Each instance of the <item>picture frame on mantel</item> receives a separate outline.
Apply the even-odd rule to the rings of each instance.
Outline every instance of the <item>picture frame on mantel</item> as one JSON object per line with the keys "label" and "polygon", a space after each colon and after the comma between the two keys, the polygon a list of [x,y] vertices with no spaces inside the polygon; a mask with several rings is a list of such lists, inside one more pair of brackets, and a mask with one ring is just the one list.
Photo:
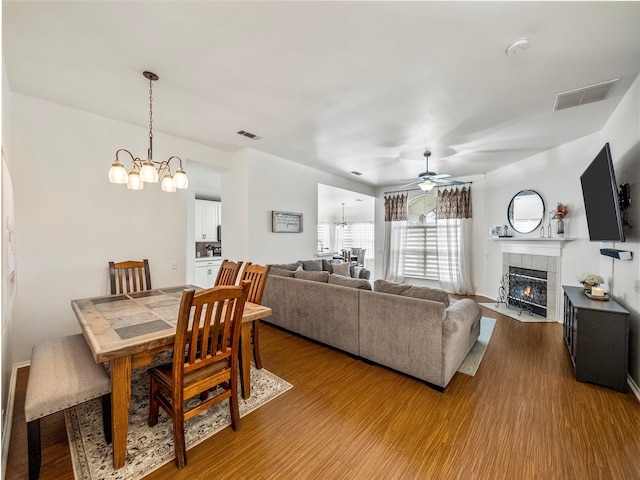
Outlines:
{"label": "picture frame on mantel", "polygon": [[508,226],[506,225],[490,225],[489,232],[489,237],[496,238],[500,238],[509,237],[508,232]]}
{"label": "picture frame on mantel", "polygon": [[303,214],[299,213],[279,211],[272,211],[272,232],[277,233],[301,233],[303,230]]}

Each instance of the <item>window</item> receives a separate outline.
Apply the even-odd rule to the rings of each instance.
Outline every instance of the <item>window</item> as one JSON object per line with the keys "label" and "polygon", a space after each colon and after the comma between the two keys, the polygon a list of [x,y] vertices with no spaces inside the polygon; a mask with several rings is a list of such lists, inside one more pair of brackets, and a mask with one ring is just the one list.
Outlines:
{"label": "window", "polygon": [[317,228],[317,252],[331,252],[331,225],[327,222],[322,223],[318,223]]}
{"label": "window", "polygon": [[436,229],[436,196],[429,194],[411,199],[408,204],[407,241],[404,257],[404,274],[409,277],[416,277],[434,280],[438,280],[438,255]]}
{"label": "window", "polygon": [[366,249],[365,256],[366,259],[374,259],[374,222],[357,222],[351,223],[342,228],[336,228],[336,241],[337,251],[354,248],[362,248]]}

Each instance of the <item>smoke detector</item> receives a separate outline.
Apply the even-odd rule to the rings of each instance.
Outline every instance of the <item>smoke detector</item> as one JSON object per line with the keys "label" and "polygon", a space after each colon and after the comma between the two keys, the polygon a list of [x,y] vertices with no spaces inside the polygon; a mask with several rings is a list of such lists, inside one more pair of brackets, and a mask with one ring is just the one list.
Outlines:
{"label": "smoke detector", "polygon": [[530,42],[528,38],[522,38],[514,42],[507,48],[506,52],[508,56],[512,56],[519,55],[524,53],[528,50],[530,46]]}

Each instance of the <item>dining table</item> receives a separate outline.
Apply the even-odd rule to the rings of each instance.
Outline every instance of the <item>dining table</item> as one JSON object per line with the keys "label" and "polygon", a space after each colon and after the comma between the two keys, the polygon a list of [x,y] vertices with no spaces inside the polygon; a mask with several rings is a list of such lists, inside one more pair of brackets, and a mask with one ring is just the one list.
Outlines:
{"label": "dining table", "polygon": [[[131,293],[102,296],[70,301],[95,362],[109,364],[112,403],[111,414],[114,470],[123,467],[126,461],[126,447],[131,396],[131,373],[133,368],[142,368],[150,365],[157,353],[173,349],[180,302],[184,289],[204,290],[191,284]],[[252,323],[271,314],[271,308],[246,301],[242,319],[240,361],[242,397],[248,399],[250,395],[250,361],[252,357],[251,336]]]}

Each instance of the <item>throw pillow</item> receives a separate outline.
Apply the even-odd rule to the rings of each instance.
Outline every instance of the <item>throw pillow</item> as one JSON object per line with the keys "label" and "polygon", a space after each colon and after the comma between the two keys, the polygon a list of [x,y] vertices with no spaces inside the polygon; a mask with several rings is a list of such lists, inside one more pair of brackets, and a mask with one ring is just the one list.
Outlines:
{"label": "throw pillow", "polygon": [[286,269],[278,268],[276,268],[272,266],[272,267],[269,272],[270,275],[289,277],[293,278],[294,276],[294,271]]}
{"label": "throw pillow", "polygon": [[319,260],[305,260],[301,261],[304,270],[307,271],[322,271],[323,269],[322,260],[318,259]]}
{"label": "throw pillow", "polygon": [[374,281],[374,290],[377,292],[399,295],[403,292],[411,288],[411,285],[405,284],[401,284],[384,280],[383,279],[379,279]]}
{"label": "throw pillow", "polygon": [[372,290],[370,283],[366,279],[350,278],[341,275],[333,274],[329,276],[328,283],[343,286],[366,290]]}
{"label": "throw pillow", "polygon": [[341,263],[339,264],[333,264],[332,266],[333,270],[333,274],[335,274],[347,277],[351,277],[350,270],[350,265],[347,263]]}
{"label": "throw pillow", "polygon": [[327,283],[330,275],[329,272],[323,271],[310,271],[298,270],[294,272],[294,277],[300,279],[320,282]]}
{"label": "throw pillow", "polygon": [[325,259],[323,259],[322,262],[322,270],[324,271],[328,271],[329,273],[333,273],[332,265],[330,261]]}
{"label": "throw pillow", "polygon": [[435,301],[440,302],[445,304],[445,308],[449,306],[449,297],[447,293],[443,290],[426,287],[411,286],[410,288],[400,293],[400,295],[405,296],[422,299]]}
{"label": "throw pillow", "polygon": [[272,268],[276,268],[289,270],[293,271],[297,269],[297,267],[303,264],[300,262],[294,262],[296,263],[282,264],[272,264]]}

